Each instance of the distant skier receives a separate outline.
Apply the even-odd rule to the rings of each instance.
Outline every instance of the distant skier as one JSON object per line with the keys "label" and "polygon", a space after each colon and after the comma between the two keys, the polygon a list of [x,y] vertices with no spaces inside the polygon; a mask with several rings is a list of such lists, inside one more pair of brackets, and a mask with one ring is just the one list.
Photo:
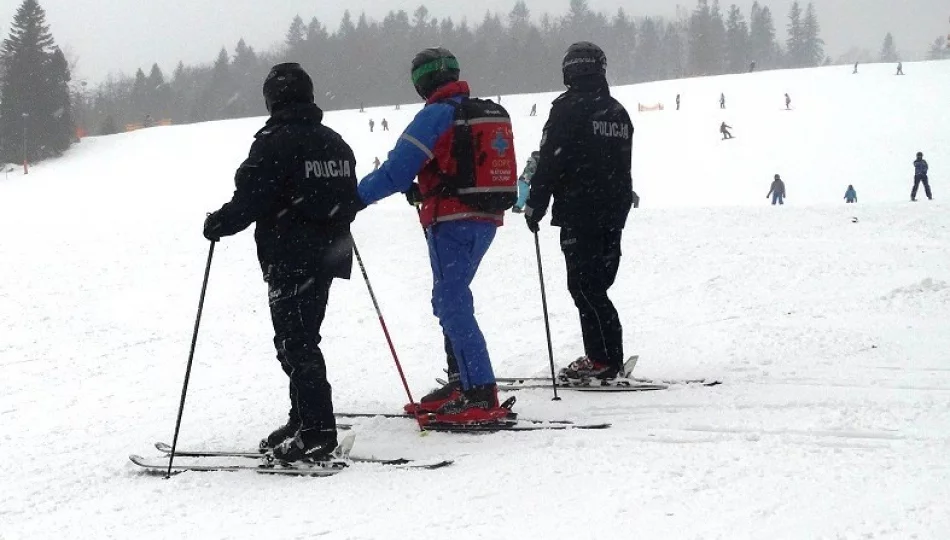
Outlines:
{"label": "distant skier", "polygon": [[531,180],[537,170],[538,162],[540,155],[540,151],[533,151],[528,160],[523,171],[518,179],[518,197],[512,211],[516,213],[522,213],[528,197],[529,196]]}
{"label": "distant skier", "polygon": [[857,196],[856,191],[853,186],[854,185],[849,185],[846,191],[844,198],[847,203],[857,203]]}
{"label": "distant skier", "polygon": [[785,100],[786,110],[790,110],[791,99],[788,93],[786,93],[784,94]]}
{"label": "distant skier", "polygon": [[378,156],[376,156],[373,163],[374,165],[374,171],[378,169],[381,164],[380,160],[379,160]]}
{"label": "distant skier", "polygon": [[536,104],[532,104],[532,107],[531,107],[529,116],[533,117],[537,115],[537,106]]}
{"label": "distant skier", "polygon": [[678,95],[677,93],[675,103],[676,101],[676,110],[678,111],[680,110],[681,102],[681,97],[679,93]]}
{"label": "distant skier", "polygon": [[723,140],[730,139],[734,138],[732,134],[727,130],[732,129],[734,129],[730,126],[729,126],[724,122],[723,122],[720,127],[720,131],[723,136]]}
{"label": "distant skier", "polygon": [[928,174],[929,167],[927,162],[923,158],[923,152],[918,152],[916,156],[917,158],[914,162],[915,171],[914,184],[911,194],[911,201],[916,201],[916,195],[920,184],[923,183],[926,196],[927,196],[928,200],[932,200],[932,196],[931,189],[929,185]]}
{"label": "distant skier", "polygon": [[772,198],[772,205],[783,205],[786,194],[785,184],[781,179],[779,174],[776,174],[772,183],[767,198]]}
{"label": "distant skier", "polygon": [[384,117],[381,122],[381,126],[383,131],[389,131],[389,126],[388,122]]}
{"label": "distant skier", "polygon": [[369,122],[369,129],[371,133],[374,131],[375,123],[373,119],[370,119]]}
{"label": "distant skier", "polygon": [[897,68],[896,76],[897,75],[904,75],[903,69],[902,66],[902,62],[899,62]]}
{"label": "distant skier", "polygon": [[726,107],[726,99],[723,92],[722,94],[721,92],[720,101],[720,107],[721,109],[725,109]]}
{"label": "distant skier", "polygon": [[854,67],[853,74],[858,74],[858,70],[859,62],[855,62]]}

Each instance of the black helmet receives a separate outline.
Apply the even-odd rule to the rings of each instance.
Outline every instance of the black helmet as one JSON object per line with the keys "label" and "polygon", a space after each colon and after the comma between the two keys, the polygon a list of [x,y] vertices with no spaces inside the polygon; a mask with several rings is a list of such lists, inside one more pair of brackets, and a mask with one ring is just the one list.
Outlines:
{"label": "black helmet", "polygon": [[775,174],[774,177],[775,180],[780,180],[780,176],[779,174]]}
{"label": "black helmet", "polygon": [[268,112],[272,112],[277,107],[288,104],[297,103],[313,103],[314,99],[312,79],[298,63],[282,63],[274,66],[270,71],[263,84],[263,94]]}
{"label": "black helmet", "polygon": [[566,86],[570,86],[571,82],[579,77],[594,75],[606,76],[606,55],[600,47],[590,42],[576,42],[569,47],[562,62],[563,81]]}
{"label": "black helmet", "polygon": [[442,47],[426,48],[420,52],[413,58],[411,68],[411,78],[416,91],[424,99],[426,99],[437,89],[447,83],[459,80],[460,71],[459,62],[451,52]]}
{"label": "black helmet", "polygon": [[923,157],[923,153],[921,152],[917,152],[916,156],[917,158],[921,158]]}

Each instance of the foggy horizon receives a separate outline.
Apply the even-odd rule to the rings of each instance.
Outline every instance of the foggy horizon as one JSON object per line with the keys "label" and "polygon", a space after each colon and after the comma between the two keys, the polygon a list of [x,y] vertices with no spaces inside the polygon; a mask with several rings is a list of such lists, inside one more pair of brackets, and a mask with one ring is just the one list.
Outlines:
{"label": "foggy horizon", "polygon": [[[112,74],[132,75],[138,67],[146,71],[155,63],[168,74],[180,60],[187,65],[210,64],[223,46],[230,54],[241,37],[258,52],[271,51],[282,44],[292,18],[298,14],[306,21],[315,16],[332,32],[338,27],[345,8],[338,6],[308,6],[296,0],[272,0],[267,6],[248,0],[194,0],[190,2],[169,1],[160,5],[131,3],[120,0],[101,0],[92,5],[77,5],[69,0],[40,0],[56,43],[66,51],[71,60],[79,59],[74,78],[97,84]],[[929,45],[936,38],[950,33],[950,10],[943,0],[913,0],[898,3],[887,0],[864,0],[861,4],[836,0],[813,0],[818,13],[826,54],[835,60],[853,48],[866,49],[876,58],[886,32],[892,32],[902,59],[907,61],[923,59]],[[479,4],[448,7],[418,0],[352,0],[348,5],[354,19],[363,11],[370,19],[381,20],[389,10],[405,10],[410,14],[424,4],[433,18],[450,17],[457,23],[464,19],[474,25],[480,23],[486,11],[507,15],[517,0],[485,0]],[[589,0],[590,10],[614,15],[621,6],[630,17],[660,16],[671,19],[676,16],[677,8],[691,12],[697,3],[672,3],[659,0],[643,0],[635,5],[619,0]],[[526,0],[532,19],[536,21],[546,12],[555,18],[568,12],[569,0]],[[772,9],[779,42],[784,44],[788,10],[793,0],[766,0],[759,3]],[[5,39],[20,0],[0,0],[0,29]],[[721,3],[724,12],[732,2],[739,6],[748,22],[752,0]],[[420,43],[419,48],[435,44]]]}

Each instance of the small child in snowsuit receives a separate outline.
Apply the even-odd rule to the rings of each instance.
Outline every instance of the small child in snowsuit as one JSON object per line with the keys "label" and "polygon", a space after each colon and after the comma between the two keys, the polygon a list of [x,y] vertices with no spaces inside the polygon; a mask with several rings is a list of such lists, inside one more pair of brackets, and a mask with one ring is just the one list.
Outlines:
{"label": "small child in snowsuit", "polygon": [[854,185],[849,185],[846,191],[844,198],[847,203],[857,203],[857,198],[856,191],[853,186]]}

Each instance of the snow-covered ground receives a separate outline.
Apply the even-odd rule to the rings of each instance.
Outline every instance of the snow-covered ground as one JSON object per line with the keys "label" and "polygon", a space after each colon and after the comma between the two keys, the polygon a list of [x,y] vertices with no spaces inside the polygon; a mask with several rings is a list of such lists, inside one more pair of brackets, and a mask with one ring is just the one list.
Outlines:
{"label": "snow-covered ground", "polygon": [[[143,475],[125,457],[130,453],[153,454],[151,443],[172,437],[208,244],[200,235],[204,215],[231,197],[231,178],[262,118],[165,128],[84,140],[65,156],[0,181],[0,538],[568,538],[806,538],[949,538],[950,527],[950,202],[949,62],[906,64],[907,77],[894,77],[892,65],[866,65],[859,76],[842,67],[666,82],[615,89],[636,118],[635,183],[644,205],[631,214],[624,240],[625,256],[613,294],[625,326],[627,350],[642,355],[638,370],[643,377],[720,377],[722,386],[622,395],[569,395],[554,403],[546,390],[520,392],[517,410],[525,416],[612,422],[609,431],[419,436],[411,421],[371,419],[357,422],[356,454],[455,459],[455,466],[437,471],[351,470],[332,478],[288,478],[236,473],[186,473],[167,481]],[[265,291],[249,231],[217,246],[182,429],[182,446],[250,447],[285,418],[287,381],[274,358]],[[412,210],[398,196],[360,214],[353,229],[416,397],[429,388],[442,367],[441,335],[429,307],[430,279],[423,238]],[[544,374],[548,369],[533,239],[516,215],[499,234],[475,285],[477,309],[499,375]],[[323,343],[339,411],[397,411],[406,400],[359,273],[333,287]],[[329,113],[325,121],[354,145],[363,174],[385,153],[419,106]],[[545,227],[541,234],[556,360],[561,365],[581,353],[576,313],[566,289],[555,230]],[[520,159],[536,147],[552,94],[502,98],[514,117]],[[908,202],[914,153],[921,149],[930,163],[936,201]],[[786,180],[790,197],[783,208],[770,207],[764,196],[775,172]],[[666,111],[636,114],[637,103],[660,101]],[[849,182],[858,190],[858,206],[841,201]],[[738,138],[723,143],[717,131],[724,120]],[[784,112],[784,92],[790,93],[795,111]],[[674,94],[682,94],[684,110],[674,111]],[[719,92],[726,92],[728,110],[718,109]],[[393,131],[378,132],[384,116]],[[526,115],[536,101],[539,117]]]}

